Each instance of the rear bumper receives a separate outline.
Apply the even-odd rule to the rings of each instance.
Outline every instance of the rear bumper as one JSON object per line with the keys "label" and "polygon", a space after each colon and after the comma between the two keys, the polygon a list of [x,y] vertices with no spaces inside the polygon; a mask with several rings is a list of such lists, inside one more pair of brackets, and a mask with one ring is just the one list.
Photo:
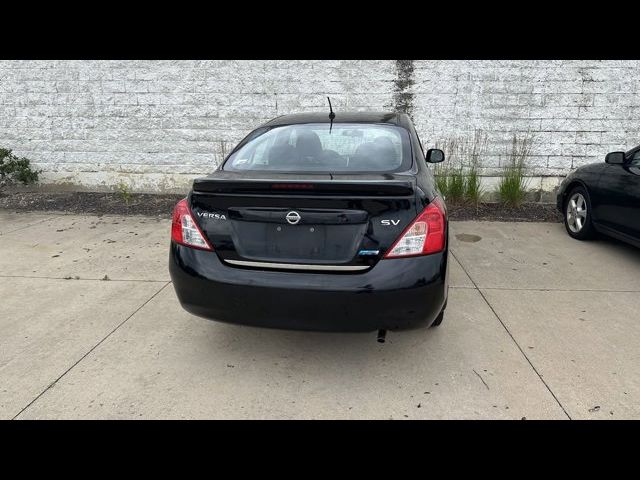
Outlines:
{"label": "rear bumper", "polygon": [[232,267],[222,262],[216,253],[188,248],[171,242],[169,268],[175,290],[183,308],[196,315],[219,321],[256,326],[301,330],[334,331],[371,331],[379,329],[404,329],[430,325],[445,305],[448,292],[448,252],[421,257],[380,261],[369,272],[338,274],[269,271]]}

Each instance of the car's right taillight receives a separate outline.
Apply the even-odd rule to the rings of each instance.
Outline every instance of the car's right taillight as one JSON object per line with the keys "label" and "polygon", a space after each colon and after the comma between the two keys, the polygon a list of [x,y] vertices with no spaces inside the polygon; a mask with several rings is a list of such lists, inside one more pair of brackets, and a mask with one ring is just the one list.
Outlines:
{"label": "car's right taillight", "polygon": [[383,258],[397,258],[432,254],[443,251],[445,247],[445,237],[446,233],[445,229],[446,219],[445,207],[439,198],[435,198],[430,204],[426,206],[423,210],[403,232]]}
{"label": "car's right taillight", "polygon": [[174,208],[172,222],[172,240],[180,244],[195,248],[206,250],[213,250],[196,223],[192,215],[186,199],[182,199]]}

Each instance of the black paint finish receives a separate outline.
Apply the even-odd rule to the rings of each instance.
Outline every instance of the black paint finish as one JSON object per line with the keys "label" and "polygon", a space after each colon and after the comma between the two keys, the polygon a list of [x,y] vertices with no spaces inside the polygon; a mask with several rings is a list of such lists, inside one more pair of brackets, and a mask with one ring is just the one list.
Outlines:
{"label": "black paint finish", "polygon": [[[424,153],[409,117],[401,113],[336,113],[335,121],[389,123],[405,128],[409,134],[411,161],[407,171],[388,173],[343,174],[246,172],[223,171],[222,166],[210,176],[196,180],[187,199],[195,220],[213,248],[212,253],[171,243],[169,268],[174,287],[183,308],[197,315],[220,321],[277,328],[336,331],[366,331],[409,328],[430,325],[446,305],[448,293],[448,223],[444,252],[409,258],[383,259],[384,255],[411,222],[438,194],[433,176],[424,158]],[[240,261],[365,267],[357,271],[305,271],[271,270],[233,265],[227,261]],[[324,116],[314,113],[279,117],[258,128],[295,123],[318,123]],[[284,216],[291,211],[299,212],[301,219],[297,224],[288,224]]]}
{"label": "black paint finish", "polygon": [[407,329],[430,325],[445,305],[448,293],[448,252],[420,257],[384,260],[363,273],[318,273],[271,271],[228,266],[222,262],[216,253],[193,249],[172,243],[169,262],[169,269],[176,293],[183,307],[192,314],[217,321],[273,328],[322,331],[364,331]]}
{"label": "black paint finish", "polygon": [[598,231],[640,247],[640,146],[625,153],[624,158],[624,163],[620,164],[604,162],[585,166],[577,169],[565,178],[559,189],[557,199],[558,208],[563,212],[568,193],[578,184],[586,187],[591,205],[593,226]]}

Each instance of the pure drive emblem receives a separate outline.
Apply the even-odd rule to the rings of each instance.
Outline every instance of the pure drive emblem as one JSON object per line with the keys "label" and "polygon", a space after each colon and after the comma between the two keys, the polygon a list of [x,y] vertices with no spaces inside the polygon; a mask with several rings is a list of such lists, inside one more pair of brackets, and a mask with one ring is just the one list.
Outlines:
{"label": "pure drive emblem", "polygon": [[296,211],[291,211],[287,213],[286,217],[285,217],[288,223],[294,225],[298,223],[300,221],[301,217]]}

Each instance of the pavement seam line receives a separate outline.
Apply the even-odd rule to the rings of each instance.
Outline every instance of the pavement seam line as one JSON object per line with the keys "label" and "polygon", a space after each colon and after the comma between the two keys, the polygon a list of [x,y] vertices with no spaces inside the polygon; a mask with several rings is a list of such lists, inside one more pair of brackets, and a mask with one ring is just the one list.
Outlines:
{"label": "pavement seam line", "polygon": [[62,277],[35,276],[23,275],[6,275],[0,274],[0,278],[13,278],[36,279],[65,280],[74,280],[97,281],[103,281],[126,282],[140,282],[157,283],[161,283],[170,282],[170,280],[159,280],[137,279],[115,279],[109,278],[108,280],[104,280],[104,278],[88,278]]}
{"label": "pavement seam line", "polygon": [[552,396],[553,398],[560,407],[569,420],[573,420],[571,417],[550,387],[543,378],[525,352],[519,344],[488,300],[482,291],[477,285],[453,251],[451,249],[451,254],[460,265],[463,270],[467,275],[484,301],[493,313],[507,333],[533,370],[543,384]]}
{"label": "pavement seam line", "polygon": [[0,232],[0,237],[6,235],[34,226],[38,225],[45,222],[46,221],[51,219],[48,217],[37,222],[18,228],[17,229],[5,232]]}
{"label": "pavement seam line", "polygon": [[39,394],[17,413],[11,420],[15,420],[49,390],[68,373],[74,368],[114,333],[130,319],[135,315],[166,288],[171,282],[167,282],[162,287],[149,298],[132,313],[128,316],[97,343],[91,348],[74,363],[52,382]]}
{"label": "pavement seam line", "polygon": [[[517,287],[479,287],[485,290],[519,291],[549,292],[582,292],[605,293],[639,293],[640,290],[620,290],[598,289],[576,289],[554,288],[539,288]],[[452,286],[449,288],[466,288],[471,289],[477,287],[467,286]]]}
{"label": "pavement seam line", "polygon": [[124,217],[131,218],[141,218],[153,220],[172,220],[171,215],[163,214],[152,215],[124,213],[109,213],[87,212],[79,212],[59,210],[35,209],[31,210],[25,209],[24,210],[12,208],[0,208],[0,213],[17,214],[23,214],[46,215],[50,217],[76,216],[83,217],[93,217],[100,218],[107,217],[120,218]]}

